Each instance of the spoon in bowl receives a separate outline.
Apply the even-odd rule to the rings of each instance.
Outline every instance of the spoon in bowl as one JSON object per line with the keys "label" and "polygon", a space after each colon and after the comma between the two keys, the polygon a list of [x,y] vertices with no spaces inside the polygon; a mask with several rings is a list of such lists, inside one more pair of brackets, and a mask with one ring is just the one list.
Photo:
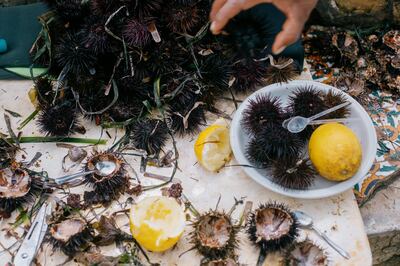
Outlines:
{"label": "spoon in bowl", "polygon": [[95,169],[90,171],[84,171],[60,177],[54,179],[54,182],[58,185],[62,185],[67,183],[72,180],[73,180],[78,177],[84,176],[90,174],[95,173],[100,176],[107,176],[113,173],[117,167],[115,163],[111,161],[100,161],[95,164]]}
{"label": "spoon in bowl", "polygon": [[282,127],[287,129],[292,133],[299,133],[305,129],[308,125],[313,124],[320,124],[330,122],[345,122],[350,120],[348,119],[335,119],[319,120],[315,120],[335,111],[345,107],[351,104],[351,102],[346,102],[328,109],[324,111],[307,118],[301,116],[297,116],[289,118],[283,121],[282,126]]}
{"label": "spoon in bowl", "polygon": [[314,231],[320,236],[334,249],[342,256],[347,259],[350,259],[350,254],[344,250],[335,243],[330,239],[329,239],[327,235],[316,228],[313,223],[313,219],[309,216],[303,212],[299,211],[294,211],[294,215],[296,218],[298,222],[300,227],[314,230]]}

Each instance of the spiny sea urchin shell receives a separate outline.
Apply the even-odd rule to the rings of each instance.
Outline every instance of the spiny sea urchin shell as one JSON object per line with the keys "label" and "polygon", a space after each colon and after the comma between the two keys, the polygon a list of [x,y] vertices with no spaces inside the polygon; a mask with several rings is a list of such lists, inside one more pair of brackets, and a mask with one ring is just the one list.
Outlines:
{"label": "spiny sea urchin shell", "polygon": [[2,169],[8,167],[13,160],[14,160],[16,155],[17,147],[14,147],[12,144],[8,143],[2,139],[0,139],[0,169]]}
{"label": "spiny sea urchin shell", "polygon": [[230,257],[234,255],[234,251],[237,246],[237,235],[239,228],[233,224],[231,218],[227,214],[215,211],[211,211],[199,216],[192,224],[194,229],[191,233],[191,242],[198,252],[207,258],[212,260]]}
{"label": "spiny sea urchin shell", "polygon": [[67,255],[72,257],[93,239],[93,234],[91,229],[87,226],[85,221],[75,218],[71,218],[73,219],[68,219],[56,224],[51,225],[50,230],[50,242],[52,245],[54,251],[59,250],[63,252]]}
{"label": "spiny sea urchin shell", "polygon": [[292,60],[287,58],[279,57],[276,62],[272,66],[271,64],[266,68],[265,83],[268,85],[276,83],[286,83],[292,80],[298,76],[300,74],[297,67],[296,67],[295,62],[294,60],[293,62],[288,64],[288,60]]}
{"label": "spiny sea urchin shell", "polygon": [[52,102],[54,99],[54,93],[52,83],[50,79],[46,77],[40,77],[34,81],[34,88],[36,89],[38,97],[37,97],[39,104],[43,107],[49,106]]}
{"label": "spiny sea urchin shell", "polygon": [[285,260],[285,266],[329,266],[329,259],[327,254],[325,250],[311,241],[310,240],[306,240],[299,243],[295,243],[286,251],[284,256]]}
{"label": "spiny sea urchin shell", "polygon": [[112,40],[110,36],[105,29],[105,22],[101,19],[97,19],[99,20],[94,20],[84,25],[82,33],[85,35],[82,40],[85,48],[89,50],[91,54],[92,53],[96,55],[103,54],[109,52],[111,52],[112,48]]}
{"label": "spiny sea urchin shell", "polygon": [[244,60],[246,61],[241,61],[234,64],[232,70],[232,74],[234,79],[232,83],[232,89],[236,92],[243,92],[255,90],[258,87],[262,86],[265,82],[264,79],[266,72],[266,67],[262,62],[258,62],[253,60]]}
{"label": "spiny sea urchin shell", "polygon": [[188,92],[180,95],[175,98],[171,105],[169,110],[170,118],[170,126],[173,130],[181,135],[188,134],[192,134],[197,133],[199,129],[201,124],[205,122],[205,116],[204,103],[201,102],[198,95],[192,92]]}
{"label": "spiny sea urchin shell", "polygon": [[34,201],[34,197],[38,195],[43,189],[43,184],[39,178],[30,175],[26,170],[20,169],[4,168],[0,170],[0,217],[5,218],[9,218],[12,212],[17,208],[21,206],[26,203],[30,203]]}
{"label": "spiny sea urchin shell", "polygon": [[90,3],[90,8],[93,12],[94,14],[102,16],[111,14],[113,12],[117,10],[122,4],[120,0],[91,0]]}
{"label": "spiny sea urchin shell", "polygon": [[76,75],[80,75],[83,73],[92,73],[96,63],[96,58],[92,52],[85,46],[85,38],[84,33],[80,32],[78,33],[68,33],[60,39],[59,43],[55,46],[55,58],[58,65],[62,68],[66,70],[69,74]]}
{"label": "spiny sea urchin shell", "polygon": [[265,167],[270,165],[274,161],[283,161],[290,160],[293,158],[297,158],[299,153],[303,147],[304,143],[296,134],[291,133],[280,125],[272,124],[266,124],[264,128],[249,142],[246,148],[246,154],[250,161],[260,166]]}
{"label": "spiny sea urchin shell", "polygon": [[254,99],[250,99],[248,108],[245,109],[243,113],[242,124],[248,133],[256,135],[261,132],[266,125],[270,123],[277,124],[282,123],[283,117],[283,110],[279,98],[271,96],[270,94],[259,94]]}
{"label": "spiny sea urchin shell", "polygon": [[40,131],[44,134],[52,136],[67,136],[77,132],[84,133],[84,127],[80,126],[75,108],[73,108],[68,104],[64,103],[64,104],[49,107],[40,111],[37,121]]}
{"label": "spiny sea urchin shell", "polygon": [[201,78],[203,82],[205,82],[208,86],[212,87],[212,91],[214,94],[218,94],[226,92],[228,88],[229,84],[229,79],[232,73],[231,67],[227,63],[226,59],[220,55],[210,55],[203,59],[200,63],[199,69],[201,74]]}
{"label": "spiny sea urchin shell", "polygon": [[312,167],[310,161],[306,159],[295,157],[289,160],[285,160],[274,162],[272,166],[272,181],[276,183],[285,188],[291,189],[295,189],[304,190],[310,187],[314,180],[317,173]]}
{"label": "spiny sea urchin shell", "polygon": [[194,4],[182,4],[172,3],[166,10],[165,15],[166,25],[172,32],[177,33],[186,33],[191,32],[198,26],[201,21],[201,10]]}
{"label": "spiny sea urchin shell", "polygon": [[128,21],[123,30],[123,35],[124,39],[128,45],[135,47],[143,48],[145,46],[151,42],[151,35],[147,27],[147,25],[140,21],[136,19],[133,18]]}
{"label": "spiny sea urchin shell", "polygon": [[[297,116],[310,117],[325,110],[326,108],[322,97],[323,97],[322,93],[311,86],[306,86],[304,87],[300,87],[295,90],[292,95],[289,96],[289,100],[287,108],[288,113],[292,116]],[[311,135],[314,129],[311,125],[305,128],[299,135],[302,139],[308,139]]]}
{"label": "spiny sea urchin shell", "polygon": [[[116,154],[107,152],[99,152],[101,153],[96,153],[91,157],[87,161],[85,165],[85,171],[91,171],[96,170],[96,164],[100,163],[107,164],[111,166],[106,169],[110,171],[106,173],[100,173],[97,171],[94,172],[85,176],[85,183],[93,188],[97,194],[101,194],[104,199],[111,200],[117,199],[120,195],[124,193],[129,186],[129,175],[127,171],[125,163],[119,158]],[[105,204],[110,202],[104,202]]]}
{"label": "spiny sea urchin shell", "polygon": [[322,98],[323,94],[313,87],[311,86],[306,86],[302,87],[296,89],[289,97],[288,109],[289,109],[291,114],[295,116],[300,116],[309,117],[314,115],[324,110],[325,108],[324,102]]}
{"label": "spiny sea urchin shell", "polygon": [[[323,100],[325,105],[325,109],[328,109],[333,107],[344,103],[347,102],[346,98],[343,94],[330,90],[324,95],[323,96]],[[344,118],[350,114],[350,110],[348,106],[343,108],[342,108],[326,115],[321,118],[322,119]]]}
{"label": "spiny sea urchin shell", "polygon": [[[259,260],[264,258],[266,253],[282,250],[292,244],[298,235],[298,224],[296,219],[286,205],[273,202],[271,202],[266,204],[260,205],[260,207],[250,214],[247,225],[247,233],[250,240],[251,241],[260,248],[260,256]],[[263,261],[259,261],[257,265],[262,265]]]}
{"label": "spiny sea urchin shell", "polygon": [[[54,8],[56,12],[56,14],[66,22],[70,23],[75,24],[82,21],[82,20],[87,14],[88,10],[88,6],[87,3],[83,3],[82,0],[46,0],[52,8]],[[67,24],[66,26],[71,26]]]}
{"label": "spiny sea urchin shell", "polygon": [[132,0],[128,7],[131,11],[132,10],[134,15],[142,19],[148,17],[152,17],[156,15],[162,9],[164,2],[164,0]]}
{"label": "spiny sea urchin shell", "polygon": [[128,130],[129,134],[129,140],[136,148],[144,150],[150,155],[154,154],[158,154],[164,146],[168,138],[168,127],[163,121],[154,119],[137,120]]}

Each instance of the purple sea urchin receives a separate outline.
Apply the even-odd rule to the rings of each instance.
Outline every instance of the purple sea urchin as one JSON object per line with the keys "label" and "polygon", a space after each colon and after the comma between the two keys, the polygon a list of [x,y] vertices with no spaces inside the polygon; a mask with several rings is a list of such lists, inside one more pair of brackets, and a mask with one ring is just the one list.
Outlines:
{"label": "purple sea urchin", "polygon": [[[294,79],[295,78],[300,74],[293,60],[287,58],[279,57],[275,63],[274,61],[274,65],[270,64],[267,68],[266,70],[265,81],[267,85],[268,85],[276,83],[285,83]],[[288,63],[288,59],[292,61],[292,63]]]}
{"label": "purple sea urchin", "polygon": [[31,203],[34,201],[34,197],[40,194],[41,191],[43,191],[43,184],[39,178],[30,175],[26,170],[18,168],[16,169],[8,168],[4,168],[0,170],[0,218],[9,218],[14,210],[26,203]]}
{"label": "purple sea urchin", "polygon": [[132,0],[128,7],[131,11],[132,10],[134,15],[142,19],[148,17],[152,17],[156,15],[162,9],[164,2],[164,0]]}
{"label": "purple sea urchin", "polygon": [[262,265],[265,258],[266,253],[270,252],[279,251],[291,245],[298,235],[298,226],[296,218],[291,212],[286,205],[275,203],[262,204],[258,209],[251,213],[247,225],[247,233],[250,240],[251,241],[260,248],[260,256],[257,265]]}
{"label": "purple sea urchin", "polygon": [[165,144],[168,138],[168,128],[166,124],[161,120],[149,119],[141,120],[136,122],[128,128],[130,142],[137,148],[147,151],[147,153],[151,155],[159,153]]}
{"label": "purple sea urchin", "polygon": [[[329,90],[324,96],[323,94],[323,100],[325,105],[325,109],[328,109],[333,107],[344,103],[347,102],[346,98],[343,94],[334,92],[333,90]],[[350,114],[350,110],[348,106],[347,106],[324,116],[323,119],[344,118],[348,116]]]}
{"label": "purple sea urchin", "polygon": [[[81,22],[82,20],[88,12],[88,7],[87,3],[84,3],[80,0],[47,0],[47,1],[52,8],[54,8],[58,16],[68,23],[73,23],[73,24]],[[66,25],[69,26],[71,25]]]}
{"label": "purple sea urchin", "polygon": [[34,87],[36,89],[38,97],[37,96],[38,101],[41,106],[42,107],[46,107],[50,105],[54,99],[54,93],[52,83],[50,79],[46,77],[40,77],[33,82],[35,82]]}
{"label": "purple sea urchin", "polygon": [[273,163],[272,168],[272,181],[276,183],[285,188],[292,189],[296,189],[303,190],[309,188],[312,184],[314,180],[317,173],[312,167],[310,161],[306,159],[296,158],[291,158],[293,159],[278,161]]}
{"label": "purple sea urchin", "polygon": [[201,10],[194,4],[178,4],[174,3],[168,7],[165,14],[165,18],[167,26],[172,32],[177,33],[186,33],[191,32],[198,26],[201,21]]}
{"label": "purple sea urchin", "polygon": [[266,125],[270,123],[277,124],[282,123],[283,119],[283,112],[279,98],[273,97],[269,94],[265,94],[261,95],[257,95],[254,99],[249,100],[249,108],[245,109],[243,113],[242,124],[248,133],[255,135],[261,132]]}
{"label": "purple sea urchin", "polygon": [[44,109],[40,111],[37,121],[37,123],[41,132],[47,135],[54,136],[67,136],[76,132],[83,133],[86,131],[82,126],[80,126],[75,108],[72,108],[69,104],[65,104],[49,107]]}
{"label": "purple sea urchin", "polygon": [[85,35],[83,38],[84,47],[94,54],[96,55],[111,52],[112,45],[112,41],[109,34],[105,31],[105,22],[100,19],[87,24],[84,27],[83,32]]}
{"label": "purple sea urchin", "polygon": [[199,101],[199,96],[192,92],[188,92],[180,95],[176,97],[176,98],[172,103],[169,110],[170,120],[170,127],[176,132],[182,135],[185,134],[193,134],[198,132],[200,125],[205,122],[205,112],[204,108],[203,103]]}
{"label": "purple sea urchin", "polygon": [[73,219],[68,219],[56,224],[50,225],[50,243],[53,245],[53,251],[60,250],[68,256],[72,257],[79,251],[85,247],[93,238],[93,234],[91,229],[87,226],[85,221],[75,218],[71,218]]}
{"label": "purple sea urchin", "polygon": [[321,92],[317,91],[314,87],[310,86],[302,87],[295,90],[292,95],[289,96],[288,108],[291,114],[295,116],[300,116],[309,117],[318,113],[324,110],[325,106],[322,98],[323,96]]}
{"label": "purple sea urchin", "polygon": [[91,53],[89,49],[85,47],[84,37],[82,33],[67,33],[58,43],[55,48],[55,58],[59,66],[67,71],[67,73],[74,75],[82,75],[82,73],[90,73],[95,66],[96,58],[93,53]]}
{"label": "purple sea urchin", "polygon": [[266,124],[264,128],[249,142],[246,148],[246,154],[250,161],[260,166],[265,167],[270,165],[274,161],[283,161],[290,160],[297,157],[303,146],[304,142],[295,134],[290,133],[289,131],[283,128],[279,125],[273,124]]}
{"label": "purple sea urchin", "polygon": [[251,91],[264,84],[264,79],[266,72],[266,68],[263,63],[251,60],[244,60],[246,61],[241,61],[234,64],[232,70],[233,77],[234,79],[232,83],[232,89],[236,92],[242,92]]}
{"label": "purple sea urchin", "polygon": [[128,45],[135,47],[137,47],[142,48],[151,42],[151,35],[146,25],[138,20],[133,18],[128,21],[123,30],[123,35],[124,39]]}
{"label": "purple sea urchin", "polygon": [[118,9],[122,4],[120,0],[91,0],[90,3],[90,7],[94,14],[101,16],[105,16],[110,14]]}

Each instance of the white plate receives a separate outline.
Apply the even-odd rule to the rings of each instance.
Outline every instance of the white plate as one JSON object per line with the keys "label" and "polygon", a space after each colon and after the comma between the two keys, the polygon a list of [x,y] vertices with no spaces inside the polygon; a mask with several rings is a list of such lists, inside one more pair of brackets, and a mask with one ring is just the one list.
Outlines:
{"label": "white plate", "polygon": [[297,198],[312,199],[323,198],[338,194],[352,188],[364,178],[370,169],[374,161],[377,149],[377,138],[374,126],[368,114],[360,104],[347,94],[331,86],[312,81],[299,81],[301,80],[283,84],[274,84],[263,88],[250,95],[240,106],[236,112],[231,124],[230,135],[230,141],[234,155],[238,163],[242,165],[251,165],[251,162],[246,158],[245,151],[246,146],[250,138],[241,125],[242,115],[243,111],[248,107],[250,99],[254,99],[257,95],[270,93],[273,96],[278,96],[281,100],[283,106],[287,106],[288,97],[297,87],[311,85],[317,89],[325,92],[331,89],[346,96],[348,100],[352,103],[350,107],[351,111],[350,117],[359,119],[345,125],[350,127],[357,136],[360,141],[362,146],[363,156],[361,165],[357,173],[351,178],[342,182],[332,182],[318,176],[312,186],[306,190],[297,190],[284,188],[271,181],[271,177],[267,170],[262,170],[249,167],[243,167],[244,171],[254,180],[263,186],[277,193],[291,197]]}

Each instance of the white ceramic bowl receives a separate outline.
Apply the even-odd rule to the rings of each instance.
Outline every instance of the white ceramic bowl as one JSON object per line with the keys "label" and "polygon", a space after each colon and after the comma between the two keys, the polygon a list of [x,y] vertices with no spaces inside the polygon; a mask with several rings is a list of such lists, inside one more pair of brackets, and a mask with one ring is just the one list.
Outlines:
{"label": "white ceramic bowl", "polygon": [[377,138],[374,126],[369,116],[362,106],[350,96],[340,90],[328,85],[322,83],[311,81],[294,81],[284,84],[274,84],[263,88],[250,95],[240,106],[235,114],[231,125],[230,136],[230,140],[234,155],[238,163],[242,165],[251,165],[251,162],[246,158],[245,151],[246,146],[250,139],[249,135],[246,133],[241,125],[242,115],[243,111],[248,107],[250,99],[254,99],[257,95],[270,93],[273,96],[278,96],[281,100],[283,107],[287,105],[288,96],[297,88],[301,86],[311,85],[318,90],[327,91],[331,89],[346,96],[348,100],[352,103],[350,107],[351,111],[350,118],[357,118],[357,120],[346,124],[346,126],[350,127],[357,136],[361,143],[363,154],[361,166],[356,174],[351,178],[342,182],[332,182],[318,176],[312,186],[306,190],[296,190],[284,188],[271,181],[271,177],[267,171],[249,167],[243,167],[244,171],[254,180],[263,186],[277,193],[291,197],[296,198],[312,199],[323,198],[338,194],[352,188],[364,178],[370,169],[374,161],[377,149]]}

